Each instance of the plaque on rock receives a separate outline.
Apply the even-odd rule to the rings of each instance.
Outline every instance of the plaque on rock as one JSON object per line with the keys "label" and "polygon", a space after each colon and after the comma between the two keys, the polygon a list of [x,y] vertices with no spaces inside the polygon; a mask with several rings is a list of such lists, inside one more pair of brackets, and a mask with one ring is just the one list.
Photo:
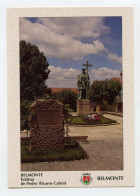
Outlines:
{"label": "plaque on rock", "polygon": [[38,100],[34,102],[31,106],[31,112],[30,129],[31,133],[30,135],[31,139],[30,146],[30,150],[58,150],[63,148],[64,144],[64,121],[63,108],[63,104],[56,100],[51,99],[49,100]]}
{"label": "plaque on rock", "polygon": [[53,111],[50,110],[46,111],[38,111],[37,114],[37,119],[38,123],[40,126],[51,125],[59,125],[60,123],[60,111],[55,110]]}

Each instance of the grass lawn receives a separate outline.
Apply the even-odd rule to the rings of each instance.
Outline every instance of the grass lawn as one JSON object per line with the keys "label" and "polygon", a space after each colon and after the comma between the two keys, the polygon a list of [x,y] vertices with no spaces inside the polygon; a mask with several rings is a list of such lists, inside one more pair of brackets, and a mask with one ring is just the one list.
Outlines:
{"label": "grass lawn", "polygon": [[83,159],[87,159],[88,157],[87,153],[86,153],[77,141],[71,140],[69,142],[65,141],[64,145],[64,149],[59,151],[29,151],[29,143],[30,141],[23,140],[23,142],[21,139],[21,162],[24,163],[30,162],[28,163],[37,162],[44,162],[61,161],[70,161]]}
{"label": "grass lawn", "polygon": [[94,125],[103,124],[107,124],[116,123],[116,121],[114,120],[109,119],[102,116],[101,115],[101,119],[98,121],[92,121],[92,122],[85,120],[83,116],[71,116],[67,118],[66,121],[68,124],[83,125]]}

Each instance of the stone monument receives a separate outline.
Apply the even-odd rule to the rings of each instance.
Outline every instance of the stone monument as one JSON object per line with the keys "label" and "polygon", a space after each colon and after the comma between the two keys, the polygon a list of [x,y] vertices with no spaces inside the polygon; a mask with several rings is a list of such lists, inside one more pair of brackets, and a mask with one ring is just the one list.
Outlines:
{"label": "stone monument", "polygon": [[30,135],[31,140],[30,143],[30,149],[31,151],[38,150],[58,150],[63,149],[64,145],[64,121],[63,108],[63,104],[56,100],[51,99],[49,100],[38,100],[34,102],[31,106],[31,110],[30,127],[31,134]]}
{"label": "stone monument", "polygon": [[88,92],[90,81],[88,71],[88,67],[90,67],[93,65],[89,65],[87,60],[87,63],[82,65],[85,66],[86,66],[86,73],[84,68],[83,67],[82,72],[81,74],[77,76],[77,84],[79,92],[77,103],[77,114],[80,115],[88,115],[90,112],[90,100],[88,98]]}

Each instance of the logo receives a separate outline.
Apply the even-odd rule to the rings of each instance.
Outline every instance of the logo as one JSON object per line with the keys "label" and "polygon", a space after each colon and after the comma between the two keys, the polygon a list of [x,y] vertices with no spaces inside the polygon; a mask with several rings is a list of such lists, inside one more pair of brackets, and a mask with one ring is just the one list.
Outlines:
{"label": "logo", "polygon": [[92,179],[89,173],[83,173],[81,179],[82,183],[86,185],[90,184],[92,180]]}

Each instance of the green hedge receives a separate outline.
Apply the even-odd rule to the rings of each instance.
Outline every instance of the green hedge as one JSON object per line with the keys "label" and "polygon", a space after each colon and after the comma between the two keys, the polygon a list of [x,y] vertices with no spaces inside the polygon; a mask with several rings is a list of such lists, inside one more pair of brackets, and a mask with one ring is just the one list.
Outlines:
{"label": "green hedge", "polygon": [[37,162],[44,162],[61,161],[71,161],[76,160],[87,159],[88,157],[87,153],[86,153],[77,141],[73,140],[70,139],[70,140],[64,142],[64,148],[63,150],[55,151],[29,151],[29,140],[21,140],[21,162],[23,163],[25,163],[30,162],[28,163]]}

